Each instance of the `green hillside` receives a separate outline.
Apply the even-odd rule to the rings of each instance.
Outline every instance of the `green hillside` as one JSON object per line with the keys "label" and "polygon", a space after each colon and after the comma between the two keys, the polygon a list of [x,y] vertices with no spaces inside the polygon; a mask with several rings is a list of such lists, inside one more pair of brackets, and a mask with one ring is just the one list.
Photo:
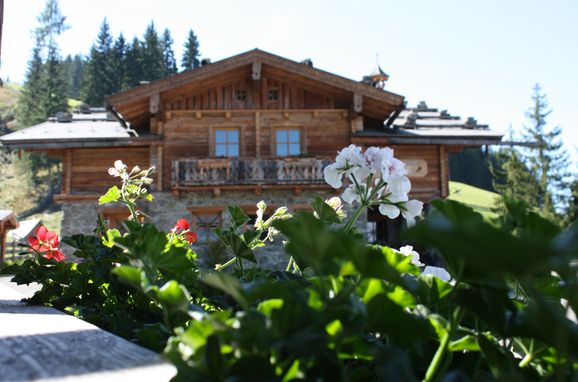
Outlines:
{"label": "green hillside", "polygon": [[448,199],[457,201],[472,207],[479,212],[486,218],[490,219],[496,217],[496,214],[492,212],[492,208],[496,206],[496,201],[502,197],[499,194],[468,185],[460,182],[450,181],[449,184],[449,194]]}

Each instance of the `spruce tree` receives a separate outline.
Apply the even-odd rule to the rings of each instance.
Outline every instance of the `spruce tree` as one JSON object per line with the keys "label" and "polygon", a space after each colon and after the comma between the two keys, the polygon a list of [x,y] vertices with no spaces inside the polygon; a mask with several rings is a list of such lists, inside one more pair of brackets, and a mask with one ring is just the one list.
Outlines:
{"label": "spruce tree", "polygon": [[143,76],[140,80],[153,81],[162,78],[164,73],[164,64],[163,53],[157,32],[153,21],[146,28],[143,38],[142,61],[142,72]]}
{"label": "spruce tree", "polygon": [[17,117],[18,125],[22,127],[30,126],[46,120],[47,116],[43,109],[41,104],[37,100],[41,99],[43,95],[42,86],[42,80],[44,73],[44,65],[41,58],[39,45],[37,44],[33,50],[32,57],[28,64],[28,69],[25,82],[21,92],[17,108]]}
{"label": "spruce tree", "polygon": [[123,89],[131,88],[138,85],[143,78],[143,58],[142,45],[138,38],[135,37],[132,42],[127,48],[126,53],[126,57],[125,66],[126,70],[125,77],[125,81],[123,85]]}
{"label": "spruce tree", "polygon": [[166,28],[163,33],[161,42],[161,46],[163,53],[163,67],[164,71],[163,73],[163,77],[169,76],[177,73],[177,66],[175,57],[174,52],[172,47],[173,41],[169,28]]}
{"label": "spruce tree", "polygon": [[192,69],[200,67],[200,60],[199,43],[197,38],[195,34],[192,29],[189,32],[187,39],[184,45],[184,51],[181,64],[183,71]]}
{"label": "spruce tree", "polygon": [[105,18],[100,28],[96,43],[92,46],[87,64],[84,84],[83,89],[85,103],[92,106],[103,106],[105,97],[115,92],[115,71],[113,61],[112,38],[107,20]]}
{"label": "spruce tree", "polygon": [[510,199],[522,200],[533,207],[538,205],[538,198],[537,193],[538,181],[530,169],[526,164],[523,155],[514,147],[503,148],[494,154],[491,168],[494,179],[493,188],[505,198]]}
{"label": "spruce tree", "polygon": [[524,138],[535,143],[536,147],[526,151],[529,167],[538,182],[536,191],[538,208],[547,216],[554,217],[556,213],[565,207],[567,200],[569,158],[561,140],[561,128],[557,126],[552,128],[548,128],[546,119],[551,112],[545,94],[542,93],[540,85],[536,84],[533,90],[532,105],[526,115],[529,123],[524,126]]}
{"label": "spruce tree", "polygon": [[124,85],[126,82],[126,64],[127,46],[126,41],[122,33],[121,33],[116,40],[113,47],[113,51],[112,55],[113,59],[112,63],[114,75],[114,91],[115,93],[119,91],[124,90]]}
{"label": "spruce tree", "polygon": [[57,0],[47,0],[44,9],[37,19],[39,23],[38,27],[34,30],[35,43],[24,86],[19,102],[19,124],[24,127],[41,122],[59,111],[63,111],[67,108],[66,85],[57,43],[57,37],[68,28],[65,22],[65,18],[61,12]]}

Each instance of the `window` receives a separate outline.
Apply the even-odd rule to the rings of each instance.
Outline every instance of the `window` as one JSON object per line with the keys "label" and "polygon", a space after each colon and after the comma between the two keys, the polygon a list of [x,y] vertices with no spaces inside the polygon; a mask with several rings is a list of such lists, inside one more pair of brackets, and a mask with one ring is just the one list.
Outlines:
{"label": "window", "polygon": [[243,101],[243,102],[247,100],[247,91],[244,89],[237,89],[236,93],[236,97],[237,101]]}
{"label": "window", "polygon": [[217,238],[212,231],[213,229],[222,227],[222,209],[218,207],[213,208],[190,208],[189,210],[192,215],[192,230],[197,234],[197,243],[208,243],[217,241]]}
{"label": "window", "polygon": [[215,156],[220,157],[239,157],[239,130],[235,129],[217,129],[215,132]]}
{"label": "window", "polygon": [[277,129],[276,132],[276,156],[296,156],[301,154],[300,139],[300,129]]}
{"label": "window", "polygon": [[271,101],[277,101],[278,99],[278,89],[276,88],[269,88],[268,91],[268,100]]}

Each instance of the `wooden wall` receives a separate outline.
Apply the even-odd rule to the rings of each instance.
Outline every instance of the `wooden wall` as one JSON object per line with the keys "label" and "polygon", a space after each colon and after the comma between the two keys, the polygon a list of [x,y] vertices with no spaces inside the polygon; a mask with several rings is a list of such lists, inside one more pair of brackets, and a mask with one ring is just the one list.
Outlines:
{"label": "wooden wall", "polygon": [[412,185],[411,197],[416,198],[425,202],[442,197],[443,181],[442,183],[443,176],[446,171],[442,168],[442,164],[441,160],[444,159],[440,155],[440,147],[436,145],[414,145],[410,146],[390,146],[394,151],[394,156],[403,161],[423,161],[427,167],[426,171],[422,171],[418,176],[410,176],[410,180]]}
{"label": "wooden wall", "polygon": [[106,148],[84,149],[76,149],[70,150],[71,171],[68,176],[67,171],[65,167],[64,184],[63,190],[66,190],[66,183],[70,182],[70,189],[71,193],[99,193],[105,191],[114,184],[119,183],[118,178],[114,178],[108,174],[108,169],[114,165],[114,161],[120,159],[131,168],[137,165],[142,168],[148,168],[150,164],[149,151],[149,147],[124,147],[122,148]]}
{"label": "wooden wall", "polygon": [[[349,107],[351,100],[347,96],[328,92],[297,85],[292,82],[271,76],[264,76],[258,81],[254,81],[248,73],[246,76],[198,89],[192,89],[186,94],[173,95],[169,93],[165,98],[164,109],[168,111],[175,110],[216,110],[289,109],[340,109]],[[269,90],[277,91],[277,100],[269,100]],[[246,100],[238,100],[237,95],[239,91],[246,95]]]}
{"label": "wooden wall", "polygon": [[275,128],[297,128],[301,130],[302,153],[309,156],[335,156],[337,151],[349,144],[350,136],[350,123],[345,110],[303,110],[289,111],[255,110],[253,111],[232,111],[228,112],[204,111],[173,111],[166,114],[166,121],[161,125],[164,136],[163,160],[164,190],[170,187],[171,168],[173,160],[184,158],[209,158],[213,156],[212,147],[214,147],[214,131],[219,128],[228,128],[239,129],[240,135],[240,158],[270,158],[275,156],[274,137]]}

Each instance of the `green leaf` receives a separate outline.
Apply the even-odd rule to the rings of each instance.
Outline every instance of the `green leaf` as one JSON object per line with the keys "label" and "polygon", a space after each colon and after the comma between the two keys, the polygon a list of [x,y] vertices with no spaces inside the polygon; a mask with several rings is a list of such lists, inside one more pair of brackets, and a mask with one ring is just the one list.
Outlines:
{"label": "green leaf", "polygon": [[156,293],[156,300],[171,314],[176,311],[184,312],[188,312],[190,297],[186,289],[175,280],[170,280],[161,287]]}
{"label": "green leaf", "polygon": [[341,222],[339,217],[335,210],[330,206],[320,197],[316,196],[314,201],[311,205],[317,215],[318,219],[328,224],[338,224]]}
{"label": "green leaf", "polygon": [[102,241],[103,245],[109,248],[111,248],[114,246],[115,242],[116,239],[121,237],[122,236],[119,230],[115,228],[113,229],[108,229],[106,232],[106,236],[102,236]]}
{"label": "green leaf", "polygon": [[201,281],[208,285],[221,290],[229,295],[240,305],[246,309],[248,308],[248,303],[240,284],[239,280],[231,275],[219,272],[210,272],[202,277]]}
{"label": "green leaf", "polygon": [[243,210],[237,206],[227,206],[227,209],[231,219],[231,223],[234,228],[237,229],[241,227],[245,224],[250,221],[250,219],[244,210]]}
{"label": "green leaf", "polygon": [[100,205],[110,203],[118,202],[121,198],[122,197],[121,192],[118,188],[117,186],[113,186],[102,196],[99,199],[99,203]]}
{"label": "green leaf", "polygon": [[457,340],[450,342],[449,347],[449,351],[480,351],[480,347],[476,337],[471,335],[466,335],[461,338]]}
{"label": "green leaf", "polygon": [[501,348],[496,345],[491,341],[483,335],[479,335],[477,339],[481,351],[491,371],[493,376],[496,378],[505,373],[512,371],[513,369],[511,356],[504,353]]}
{"label": "green leaf", "polygon": [[112,270],[112,273],[116,275],[123,282],[140,290],[141,286],[141,282],[145,276],[143,271],[135,267],[130,266],[126,265],[122,265],[117,267]]}

